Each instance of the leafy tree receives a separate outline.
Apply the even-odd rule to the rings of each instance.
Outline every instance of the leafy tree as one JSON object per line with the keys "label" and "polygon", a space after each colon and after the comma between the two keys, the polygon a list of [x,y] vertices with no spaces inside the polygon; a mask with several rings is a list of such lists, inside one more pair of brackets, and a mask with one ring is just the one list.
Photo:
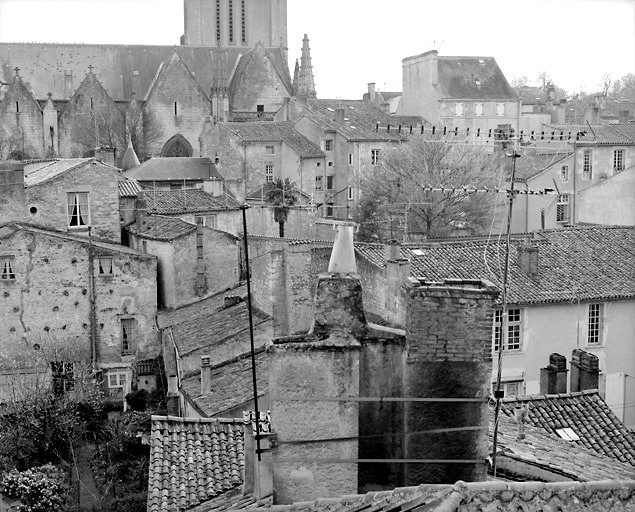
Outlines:
{"label": "leafy tree", "polygon": [[[391,148],[385,151],[379,164],[365,168],[360,180],[362,199],[356,213],[356,219],[363,228],[358,234],[358,238],[381,241],[401,235],[406,239],[408,233],[417,232],[427,237],[443,237],[458,233],[481,234],[488,230],[492,222],[495,194],[483,193],[467,193],[461,189],[465,186],[481,188],[496,186],[496,175],[501,176],[498,156],[482,148],[470,146],[449,145],[442,141],[414,137],[406,143]],[[440,187],[456,187],[457,191],[441,192],[424,190],[423,186]]]}
{"label": "leafy tree", "polygon": [[16,507],[18,512],[61,512],[68,509],[65,506],[68,500],[69,488],[64,484],[65,474],[52,465],[48,464],[38,468],[30,469],[21,472],[13,470],[4,476],[0,485],[0,489],[3,495],[12,500],[16,500],[21,503]]}
{"label": "leafy tree", "polygon": [[611,89],[609,93],[609,97],[620,100],[626,100],[635,101],[635,74],[628,74],[616,80],[612,84]]}
{"label": "leafy tree", "polygon": [[279,225],[279,236],[284,238],[284,225],[287,220],[290,207],[294,206],[298,201],[297,192],[294,184],[287,178],[285,179],[276,179],[272,182],[267,182],[264,187],[265,201],[272,206],[274,213],[274,219]]}

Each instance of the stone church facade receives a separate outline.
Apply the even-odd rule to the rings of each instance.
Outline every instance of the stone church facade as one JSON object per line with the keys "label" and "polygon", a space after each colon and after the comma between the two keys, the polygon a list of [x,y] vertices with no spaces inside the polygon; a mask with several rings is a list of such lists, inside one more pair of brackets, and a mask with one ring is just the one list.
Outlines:
{"label": "stone church facade", "polygon": [[271,120],[287,98],[294,96],[294,83],[290,76],[288,64],[286,0],[184,0],[185,31],[180,46],[51,44],[45,43],[0,43],[0,159],[63,158],[89,156],[96,147],[115,147],[115,161],[119,163],[130,139],[141,160],[154,156],[202,156],[199,141],[206,122]]}

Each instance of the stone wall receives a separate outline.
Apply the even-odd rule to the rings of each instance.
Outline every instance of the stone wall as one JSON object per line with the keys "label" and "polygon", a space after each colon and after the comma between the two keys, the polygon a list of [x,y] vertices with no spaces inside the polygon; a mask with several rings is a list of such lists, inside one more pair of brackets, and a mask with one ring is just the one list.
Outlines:
{"label": "stone wall", "polygon": [[9,86],[0,104],[0,159],[6,159],[12,151],[20,151],[28,158],[35,158],[44,154],[44,141],[41,108],[21,78],[15,78]]}

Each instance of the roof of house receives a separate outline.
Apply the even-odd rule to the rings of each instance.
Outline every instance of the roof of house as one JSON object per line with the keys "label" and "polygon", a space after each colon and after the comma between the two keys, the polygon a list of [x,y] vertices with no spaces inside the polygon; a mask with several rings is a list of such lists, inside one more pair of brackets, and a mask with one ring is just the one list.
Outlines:
{"label": "roof of house", "polygon": [[129,170],[124,172],[125,176],[144,182],[159,181],[188,181],[221,180],[222,178],[218,172],[214,163],[208,157],[154,157]]}
{"label": "roof of house", "polygon": [[284,505],[275,505],[271,507],[250,507],[251,512],[408,512],[413,511],[440,512],[449,512],[478,510],[489,511],[546,510],[581,511],[628,510],[635,506],[635,480],[606,480],[588,483],[568,482],[545,483],[541,482],[516,482],[494,481],[465,483],[461,481],[454,484],[424,484],[414,487],[405,487],[387,491],[372,491],[366,494],[321,499]]}
{"label": "roof of house", "polygon": [[148,215],[144,217],[144,226],[141,231],[137,223],[133,223],[125,227],[128,232],[138,237],[152,240],[163,241],[171,241],[195,232],[198,226],[175,217],[169,217],[157,215]]}
{"label": "roof of house", "polygon": [[576,146],[595,145],[635,145],[635,124],[613,124],[591,125],[576,125],[544,124],[547,133],[554,132],[557,137],[561,132],[567,137],[569,133],[573,135],[571,140]]}
{"label": "roof of house", "polygon": [[[362,100],[315,99],[306,99],[305,115],[313,120],[326,130],[337,131],[350,140],[385,141],[399,141],[405,139],[405,131],[403,136],[396,129],[389,132],[385,129],[389,125],[396,128],[400,124],[404,126],[419,125],[424,122],[421,117],[409,116],[395,117],[385,113],[378,105]],[[344,109],[344,122],[336,122],[336,109]]]}
{"label": "roof of house", "polygon": [[213,212],[229,210],[236,210],[240,208],[239,204],[234,198],[227,194],[215,196],[200,189],[164,190],[158,189],[145,189],[143,195],[149,212],[164,215],[170,215],[188,213],[198,213]]}
{"label": "roof of house", "polygon": [[152,416],[147,508],[149,512],[188,510],[226,491],[239,488],[244,480],[243,474],[245,462],[243,424],[241,420],[225,419],[186,419],[168,416]]}
{"label": "roof of house", "polygon": [[556,429],[571,428],[580,440],[571,442],[588,449],[601,453],[625,463],[635,466],[635,434],[625,427],[601,398],[596,390],[591,391],[576,392],[553,395],[537,395],[513,397],[503,399],[501,410],[507,415],[513,417],[515,407],[521,404],[529,404],[528,422],[547,431],[557,435]]}
{"label": "roof of house", "polygon": [[[566,228],[541,232],[512,238],[508,283],[508,300],[510,304],[533,304],[578,301],[635,299],[635,282],[632,278],[635,261],[635,227],[589,227],[585,228]],[[498,237],[491,238],[483,237],[466,241],[429,241],[418,244],[409,244],[401,247],[401,257],[411,260],[411,276],[433,281],[441,281],[446,278],[465,279],[488,279],[498,286],[502,281],[500,277],[505,250],[504,243],[498,241]],[[538,275],[530,278],[518,265],[517,247],[525,242],[529,237],[538,249],[539,256]],[[368,244],[356,243],[355,249],[358,256],[379,267],[385,267],[384,247],[379,244]]]}
{"label": "roof of house", "polygon": [[440,99],[472,99],[517,101],[518,97],[510,85],[493,57],[438,56],[438,77],[437,88]]}
{"label": "roof of house", "polygon": [[55,178],[71,170],[80,168],[91,162],[99,162],[94,158],[74,158],[72,159],[62,159],[43,161],[25,165],[24,169],[25,175],[25,187],[35,186]]}
{"label": "roof of house", "polygon": [[124,198],[137,197],[139,193],[142,189],[140,185],[135,179],[122,177],[122,179],[118,182],[119,194],[119,198]]}
{"label": "roof of house", "polygon": [[283,142],[289,145],[300,157],[307,158],[325,158],[324,152],[317,146],[307,138],[295,130],[293,123],[288,121],[280,122],[241,122],[221,123],[221,126],[232,132],[245,142]]}
{"label": "roof of house", "polygon": [[[537,151],[533,148],[522,148],[519,152],[521,158],[515,159],[515,181],[522,181],[535,176],[553,165],[557,164],[569,156],[572,152],[572,148],[568,147],[556,153],[542,153]],[[513,165],[509,161],[508,166]]]}
{"label": "roof of house", "polygon": [[[210,393],[203,394],[201,388],[200,373],[185,377],[181,382],[182,388],[193,401],[201,412],[209,416],[221,415],[234,408],[253,400],[253,380],[251,358],[251,354],[244,354],[229,361],[212,367],[211,370],[212,388]],[[262,396],[268,393],[268,384],[270,357],[266,351],[261,349],[255,354],[258,396]]]}

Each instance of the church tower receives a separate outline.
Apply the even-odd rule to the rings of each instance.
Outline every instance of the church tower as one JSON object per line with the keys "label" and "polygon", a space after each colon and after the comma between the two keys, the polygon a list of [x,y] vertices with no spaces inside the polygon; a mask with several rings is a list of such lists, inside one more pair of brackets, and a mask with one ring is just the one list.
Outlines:
{"label": "church tower", "polygon": [[314,78],[312,68],[308,36],[305,33],[303,40],[302,54],[299,69],[296,62],[296,72],[294,72],[294,87],[296,96],[303,98],[316,98],[316,92]]}
{"label": "church tower", "polygon": [[182,44],[193,46],[246,47],[253,48],[258,41],[266,48],[280,48],[287,52],[287,0],[184,0],[184,23],[185,31]]}

